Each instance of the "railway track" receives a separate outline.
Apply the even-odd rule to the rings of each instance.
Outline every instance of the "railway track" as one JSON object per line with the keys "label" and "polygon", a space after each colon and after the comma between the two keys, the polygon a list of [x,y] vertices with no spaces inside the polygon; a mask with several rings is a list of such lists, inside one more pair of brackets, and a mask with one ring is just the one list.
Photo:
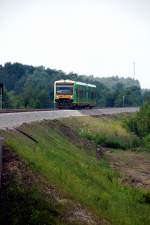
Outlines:
{"label": "railway track", "polygon": [[62,118],[72,117],[79,116],[95,116],[108,115],[122,113],[131,113],[135,112],[139,110],[139,108],[131,107],[133,108],[107,108],[101,109],[97,108],[93,109],[71,110],[64,110],[44,109],[39,109],[19,110],[7,110],[1,111],[0,116],[0,129],[7,129],[7,128],[11,129],[19,126],[24,123],[29,123],[37,121],[48,120],[52,120]]}
{"label": "railway track", "polygon": [[0,113],[11,113],[24,112],[29,112],[42,111],[54,111],[54,109],[51,109],[47,108],[45,109],[2,109],[1,108]]}

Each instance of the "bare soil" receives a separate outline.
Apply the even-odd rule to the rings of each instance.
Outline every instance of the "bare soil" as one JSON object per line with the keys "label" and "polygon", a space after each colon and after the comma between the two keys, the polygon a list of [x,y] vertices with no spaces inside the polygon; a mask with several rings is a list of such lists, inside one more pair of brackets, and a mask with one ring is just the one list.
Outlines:
{"label": "bare soil", "polygon": [[117,169],[123,176],[122,180],[124,184],[129,184],[136,187],[145,189],[150,190],[150,155],[149,153],[141,152],[121,151],[106,151],[105,153],[105,157],[108,159],[111,164],[113,168]]}

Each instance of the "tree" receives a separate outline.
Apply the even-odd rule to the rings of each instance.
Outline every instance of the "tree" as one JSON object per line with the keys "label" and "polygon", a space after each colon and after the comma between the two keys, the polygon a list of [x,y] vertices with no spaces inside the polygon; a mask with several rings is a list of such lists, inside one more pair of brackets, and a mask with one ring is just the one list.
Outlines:
{"label": "tree", "polygon": [[125,106],[134,106],[142,104],[142,101],[149,101],[150,97],[150,90],[145,91],[142,96],[140,86],[138,81],[130,78],[119,78],[118,76],[106,78],[95,77],[92,75],[88,76],[84,75],[79,75],[72,72],[67,74],[60,70],[56,70],[48,68],[46,70],[43,66],[35,67],[18,63],[13,63],[8,62],[4,66],[0,65],[0,83],[4,84],[6,96],[5,97],[5,107],[18,107],[45,108],[53,106],[53,88],[55,80],[64,79],[69,79],[97,85],[97,98],[97,106],[102,107],[121,107],[123,103],[123,96],[125,96]]}

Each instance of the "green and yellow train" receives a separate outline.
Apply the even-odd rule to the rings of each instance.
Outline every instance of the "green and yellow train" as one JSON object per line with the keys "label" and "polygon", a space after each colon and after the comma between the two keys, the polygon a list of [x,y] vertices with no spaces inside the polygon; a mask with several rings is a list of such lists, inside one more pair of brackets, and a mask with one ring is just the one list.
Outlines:
{"label": "green and yellow train", "polygon": [[96,86],[92,84],[89,84],[76,81],[68,80],[59,80],[54,82],[54,103],[57,109],[58,108],[82,108],[87,107],[91,108],[95,106],[96,106]]}

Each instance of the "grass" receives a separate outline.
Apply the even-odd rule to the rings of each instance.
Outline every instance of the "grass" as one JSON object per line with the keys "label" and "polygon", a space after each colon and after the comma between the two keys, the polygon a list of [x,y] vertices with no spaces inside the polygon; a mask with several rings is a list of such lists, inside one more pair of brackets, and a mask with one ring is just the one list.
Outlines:
{"label": "grass", "polygon": [[32,225],[52,225],[50,224],[57,225],[64,225],[66,224],[60,222],[61,214],[57,208],[52,204],[50,200],[48,201],[44,198],[36,187],[28,188],[25,185],[18,183],[17,179],[11,178],[11,181],[5,190],[2,191],[1,194],[4,197],[1,199],[0,206],[0,221],[1,225],[5,224],[10,225],[8,224],[19,225],[27,225],[25,224]]}
{"label": "grass", "polygon": [[73,120],[71,119],[67,121],[65,118],[64,122],[68,124],[69,122],[69,126],[72,127],[73,122],[73,126],[78,133],[79,133],[81,137],[84,137],[90,140],[93,140],[97,145],[101,145],[107,147],[114,148],[118,148],[125,149],[137,147],[140,143],[139,139],[135,135],[130,133],[122,126],[122,122],[120,117],[102,117],[98,118],[94,117],[78,117]]}
{"label": "grass", "polygon": [[[35,142],[21,133],[14,131],[1,132],[6,139],[6,144],[25,160],[27,165],[42,176],[51,184],[55,185],[57,189],[75,201],[79,202],[99,217],[100,220],[104,219],[113,225],[146,225],[150,224],[150,206],[143,201],[143,192],[133,188],[123,186],[120,182],[120,175],[113,171],[105,160],[97,161],[94,155],[90,154],[82,147],[78,147],[72,143],[72,140],[62,132],[52,123],[44,121],[46,122],[35,123],[28,125],[23,125],[20,129],[31,136],[37,141]],[[103,118],[101,119],[88,117],[86,118],[65,119],[57,122],[58,123],[66,125],[82,136],[96,141],[99,144],[111,145],[124,148],[135,146],[136,141],[136,137],[129,133],[123,128],[118,120],[109,118]],[[90,134],[90,138],[87,134]],[[101,137],[104,137],[102,141]]]}

